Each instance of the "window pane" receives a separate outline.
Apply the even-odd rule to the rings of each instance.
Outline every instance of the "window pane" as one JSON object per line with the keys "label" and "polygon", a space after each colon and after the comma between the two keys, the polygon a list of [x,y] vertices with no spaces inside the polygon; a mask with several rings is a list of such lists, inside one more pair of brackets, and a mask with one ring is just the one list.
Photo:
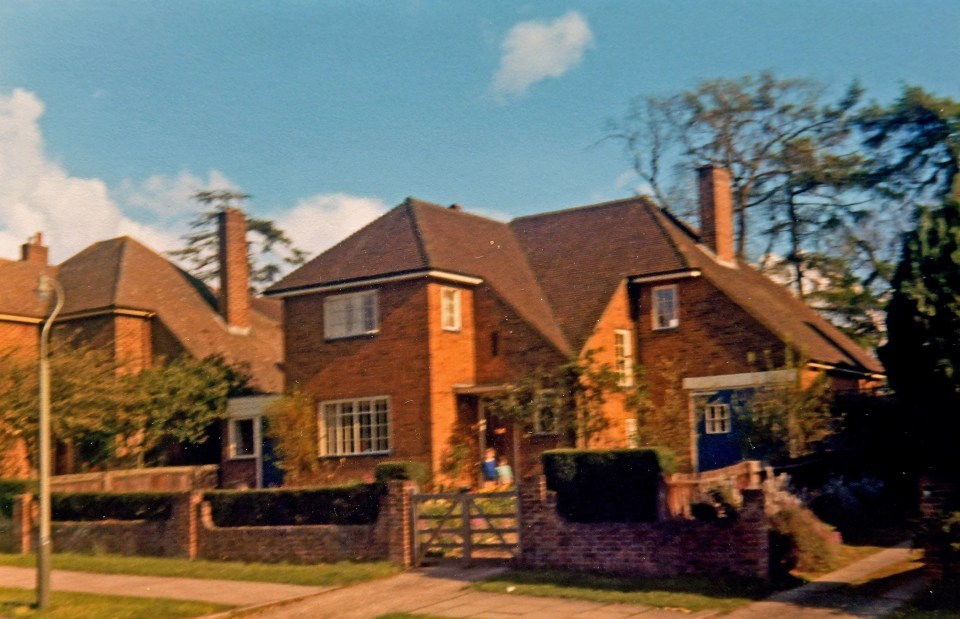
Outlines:
{"label": "window pane", "polygon": [[234,452],[234,457],[251,456],[255,455],[255,440],[254,419],[241,419],[239,420],[233,420],[233,430]]}

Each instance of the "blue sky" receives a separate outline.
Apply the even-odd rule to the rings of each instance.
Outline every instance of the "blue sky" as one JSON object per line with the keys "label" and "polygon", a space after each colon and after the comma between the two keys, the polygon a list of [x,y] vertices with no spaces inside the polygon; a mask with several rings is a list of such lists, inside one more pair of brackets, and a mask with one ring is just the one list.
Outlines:
{"label": "blue sky", "polygon": [[44,230],[56,262],[95,241],[127,233],[162,251],[175,247],[194,208],[188,196],[200,187],[232,187],[252,194],[250,212],[275,219],[309,252],[320,251],[409,195],[501,218],[580,205],[632,194],[629,165],[617,145],[602,142],[605,120],[621,115],[634,95],[678,93],[704,79],[773,71],[779,78],[806,77],[822,81],[837,93],[856,77],[867,89],[868,97],[889,103],[905,84],[917,84],[940,95],[960,98],[956,59],[960,57],[960,2],[945,0],[676,1],[666,0],[569,2],[347,1],[135,0],[4,0],[0,5],[0,257],[15,258],[18,245],[36,230]]}

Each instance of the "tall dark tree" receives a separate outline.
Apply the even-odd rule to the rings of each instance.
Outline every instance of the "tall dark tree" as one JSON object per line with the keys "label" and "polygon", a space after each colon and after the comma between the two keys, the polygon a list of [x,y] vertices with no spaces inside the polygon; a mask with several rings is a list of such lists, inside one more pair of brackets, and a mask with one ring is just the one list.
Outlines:
{"label": "tall dark tree", "polygon": [[[196,277],[206,282],[214,281],[219,275],[217,217],[223,210],[230,208],[243,209],[250,195],[230,190],[204,190],[196,192],[193,197],[204,208],[190,223],[190,232],[182,237],[185,244],[183,248],[169,252],[170,256],[179,261]],[[247,218],[251,286],[256,290],[266,287],[291,268],[304,264],[308,253],[295,247],[291,239],[271,219]]]}
{"label": "tall dark tree", "polygon": [[904,402],[909,403],[911,424],[918,430],[915,437],[925,447],[923,451],[930,454],[942,453],[947,444],[955,441],[953,417],[960,408],[960,203],[949,199],[937,208],[918,207],[916,229],[905,237],[902,256],[894,280],[894,291],[888,310],[887,324],[889,341],[880,350],[880,356],[888,371],[890,383]]}

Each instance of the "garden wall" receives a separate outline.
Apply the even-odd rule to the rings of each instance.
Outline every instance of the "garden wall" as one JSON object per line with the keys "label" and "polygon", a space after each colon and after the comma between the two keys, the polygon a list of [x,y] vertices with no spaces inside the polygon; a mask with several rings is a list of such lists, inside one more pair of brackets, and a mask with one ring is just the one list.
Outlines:
{"label": "garden wall", "polygon": [[[222,560],[303,563],[313,563],[352,560],[389,559],[404,566],[411,565],[409,529],[410,495],[414,484],[410,482],[388,482],[388,493],[383,497],[377,522],[370,525],[313,525],[246,527],[215,527],[209,504],[202,501],[202,493],[198,491],[184,493],[175,500],[171,517],[161,521],[131,521],[53,522],[52,533],[54,552],[104,552],[128,555],[167,556]],[[35,549],[36,501],[27,493],[16,498],[9,534],[9,547],[15,552],[27,553]]]}
{"label": "garden wall", "polygon": [[657,577],[688,575],[722,576],[732,575],[769,579],[769,530],[764,510],[764,496],[762,490],[743,490],[743,505],[738,518],[704,522],[689,520],[670,520],[646,523],[576,523],[566,521],[556,512],[556,493],[547,490],[545,477],[523,486],[520,495],[522,519],[520,562],[524,567],[558,568]]}

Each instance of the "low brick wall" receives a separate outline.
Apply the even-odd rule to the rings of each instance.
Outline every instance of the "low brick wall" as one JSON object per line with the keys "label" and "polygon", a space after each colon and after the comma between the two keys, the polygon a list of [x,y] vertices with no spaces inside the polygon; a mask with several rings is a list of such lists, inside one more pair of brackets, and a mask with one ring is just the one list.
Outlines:
{"label": "low brick wall", "polygon": [[[52,522],[51,529],[54,552],[87,553],[101,552],[145,556],[178,556],[219,560],[301,563],[305,564],[349,560],[367,560],[388,559],[406,567],[411,564],[409,536],[410,524],[410,494],[414,486],[413,482],[389,482],[387,493],[382,499],[377,523],[368,525],[312,525],[257,527],[215,527],[209,504],[202,501],[202,493],[197,490],[176,496],[170,520],[160,521],[124,521]],[[14,514],[8,527],[7,545],[13,552],[28,553],[35,549],[36,501],[28,493],[17,498],[14,505]]]}
{"label": "low brick wall", "polygon": [[764,511],[764,496],[761,490],[743,490],[743,506],[737,520],[706,522],[687,520],[670,520],[648,523],[573,523],[567,521],[556,512],[556,493],[547,490],[545,477],[523,485],[520,493],[522,521],[520,562],[524,567],[558,568],[657,577],[688,575],[722,576],[732,575],[769,579],[769,529]]}

